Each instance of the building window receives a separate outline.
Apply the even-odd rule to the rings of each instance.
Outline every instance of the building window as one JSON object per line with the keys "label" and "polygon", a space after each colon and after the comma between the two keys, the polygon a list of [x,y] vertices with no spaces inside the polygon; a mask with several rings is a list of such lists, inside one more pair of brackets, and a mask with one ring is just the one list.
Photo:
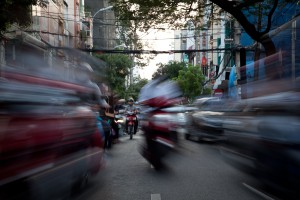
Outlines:
{"label": "building window", "polygon": [[218,38],[217,41],[217,46],[219,47],[221,44],[221,38]]}
{"label": "building window", "polygon": [[90,34],[90,30],[86,30],[86,36],[92,36]]}

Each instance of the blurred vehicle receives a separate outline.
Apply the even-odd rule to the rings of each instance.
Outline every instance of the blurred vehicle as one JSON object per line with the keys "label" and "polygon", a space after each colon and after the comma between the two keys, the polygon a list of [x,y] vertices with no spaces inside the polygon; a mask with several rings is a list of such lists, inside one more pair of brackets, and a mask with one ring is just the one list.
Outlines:
{"label": "blurred vehicle", "polygon": [[211,141],[220,141],[223,137],[222,118],[227,110],[225,103],[225,100],[222,100],[217,97],[206,97],[198,99],[194,102],[194,106],[199,108],[193,112],[190,112],[187,116],[187,131],[185,134],[185,138],[188,139],[196,138],[197,141],[204,141],[202,140]]}
{"label": "blurred vehicle", "polygon": [[0,88],[0,199],[50,199],[69,199],[72,193],[84,187],[90,177],[98,173],[103,166],[103,141],[97,127],[95,114],[86,103],[90,95],[90,89],[84,86],[69,82],[47,78],[26,73],[22,71],[6,67],[6,69],[1,71]]}
{"label": "blurred vehicle", "polygon": [[299,133],[300,127],[300,93],[296,91],[284,91],[286,92],[276,93],[254,98],[241,100],[240,103],[244,105],[244,110],[233,116],[226,116],[223,123],[225,139],[221,145],[221,152],[224,154],[227,161],[237,168],[254,176],[262,183],[278,192],[282,193],[288,199],[292,199],[297,196],[299,200],[300,178],[300,137]]}
{"label": "blurred vehicle", "polygon": [[142,109],[143,115],[141,124],[145,139],[143,144],[141,145],[140,152],[143,157],[157,170],[162,169],[163,165],[162,159],[170,152],[176,148],[178,140],[177,135],[177,131],[178,126],[177,121],[173,119],[177,116],[168,110],[181,101],[181,92],[176,84],[163,78],[158,79],[154,80],[144,86],[141,91],[139,96],[139,100],[140,104],[147,107]]}
{"label": "blurred vehicle", "polygon": [[179,134],[186,135],[188,132],[189,128],[188,115],[193,112],[197,110],[198,110],[198,108],[193,106],[181,105],[173,105],[172,107],[164,108],[162,110],[168,113],[172,116],[172,121],[177,124],[175,131]]}

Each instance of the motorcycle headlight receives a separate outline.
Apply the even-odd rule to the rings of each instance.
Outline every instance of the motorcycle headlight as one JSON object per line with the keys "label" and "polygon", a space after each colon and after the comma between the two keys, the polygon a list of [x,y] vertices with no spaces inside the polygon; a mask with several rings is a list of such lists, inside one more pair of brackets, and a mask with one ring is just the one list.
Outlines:
{"label": "motorcycle headlight", "polygon": [[118,123],[123,123],[123,120],[119,119],[121,120],[117,120]]}

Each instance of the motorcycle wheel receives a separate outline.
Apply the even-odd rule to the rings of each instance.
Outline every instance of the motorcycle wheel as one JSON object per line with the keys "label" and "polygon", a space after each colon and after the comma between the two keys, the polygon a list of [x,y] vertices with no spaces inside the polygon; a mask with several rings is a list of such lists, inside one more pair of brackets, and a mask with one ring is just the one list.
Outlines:
{"label": "motorcycle wheel", "polygon": [[133,136],[133,125],[130,125],[128,126],[130,138],[131,140]]}

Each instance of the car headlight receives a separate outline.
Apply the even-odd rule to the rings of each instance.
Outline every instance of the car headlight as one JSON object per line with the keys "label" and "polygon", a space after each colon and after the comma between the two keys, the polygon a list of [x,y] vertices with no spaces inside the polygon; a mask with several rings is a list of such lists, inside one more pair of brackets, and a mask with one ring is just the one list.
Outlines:
{"label": "car headlight", "polygon": [[163,126],[171,123],[177,125],[181,126],[186,124],[187,121],[185,116],[184,113],[176,113],[172,114],[160,114],[153,116],[152,121],[155,125],[159,126]]}
{"label": "car headlight", "polygon": [[177,113],[176,119],[178,124],[182,126],[186,125],[187,123],[187,118],[185,114],[183,113]]}

